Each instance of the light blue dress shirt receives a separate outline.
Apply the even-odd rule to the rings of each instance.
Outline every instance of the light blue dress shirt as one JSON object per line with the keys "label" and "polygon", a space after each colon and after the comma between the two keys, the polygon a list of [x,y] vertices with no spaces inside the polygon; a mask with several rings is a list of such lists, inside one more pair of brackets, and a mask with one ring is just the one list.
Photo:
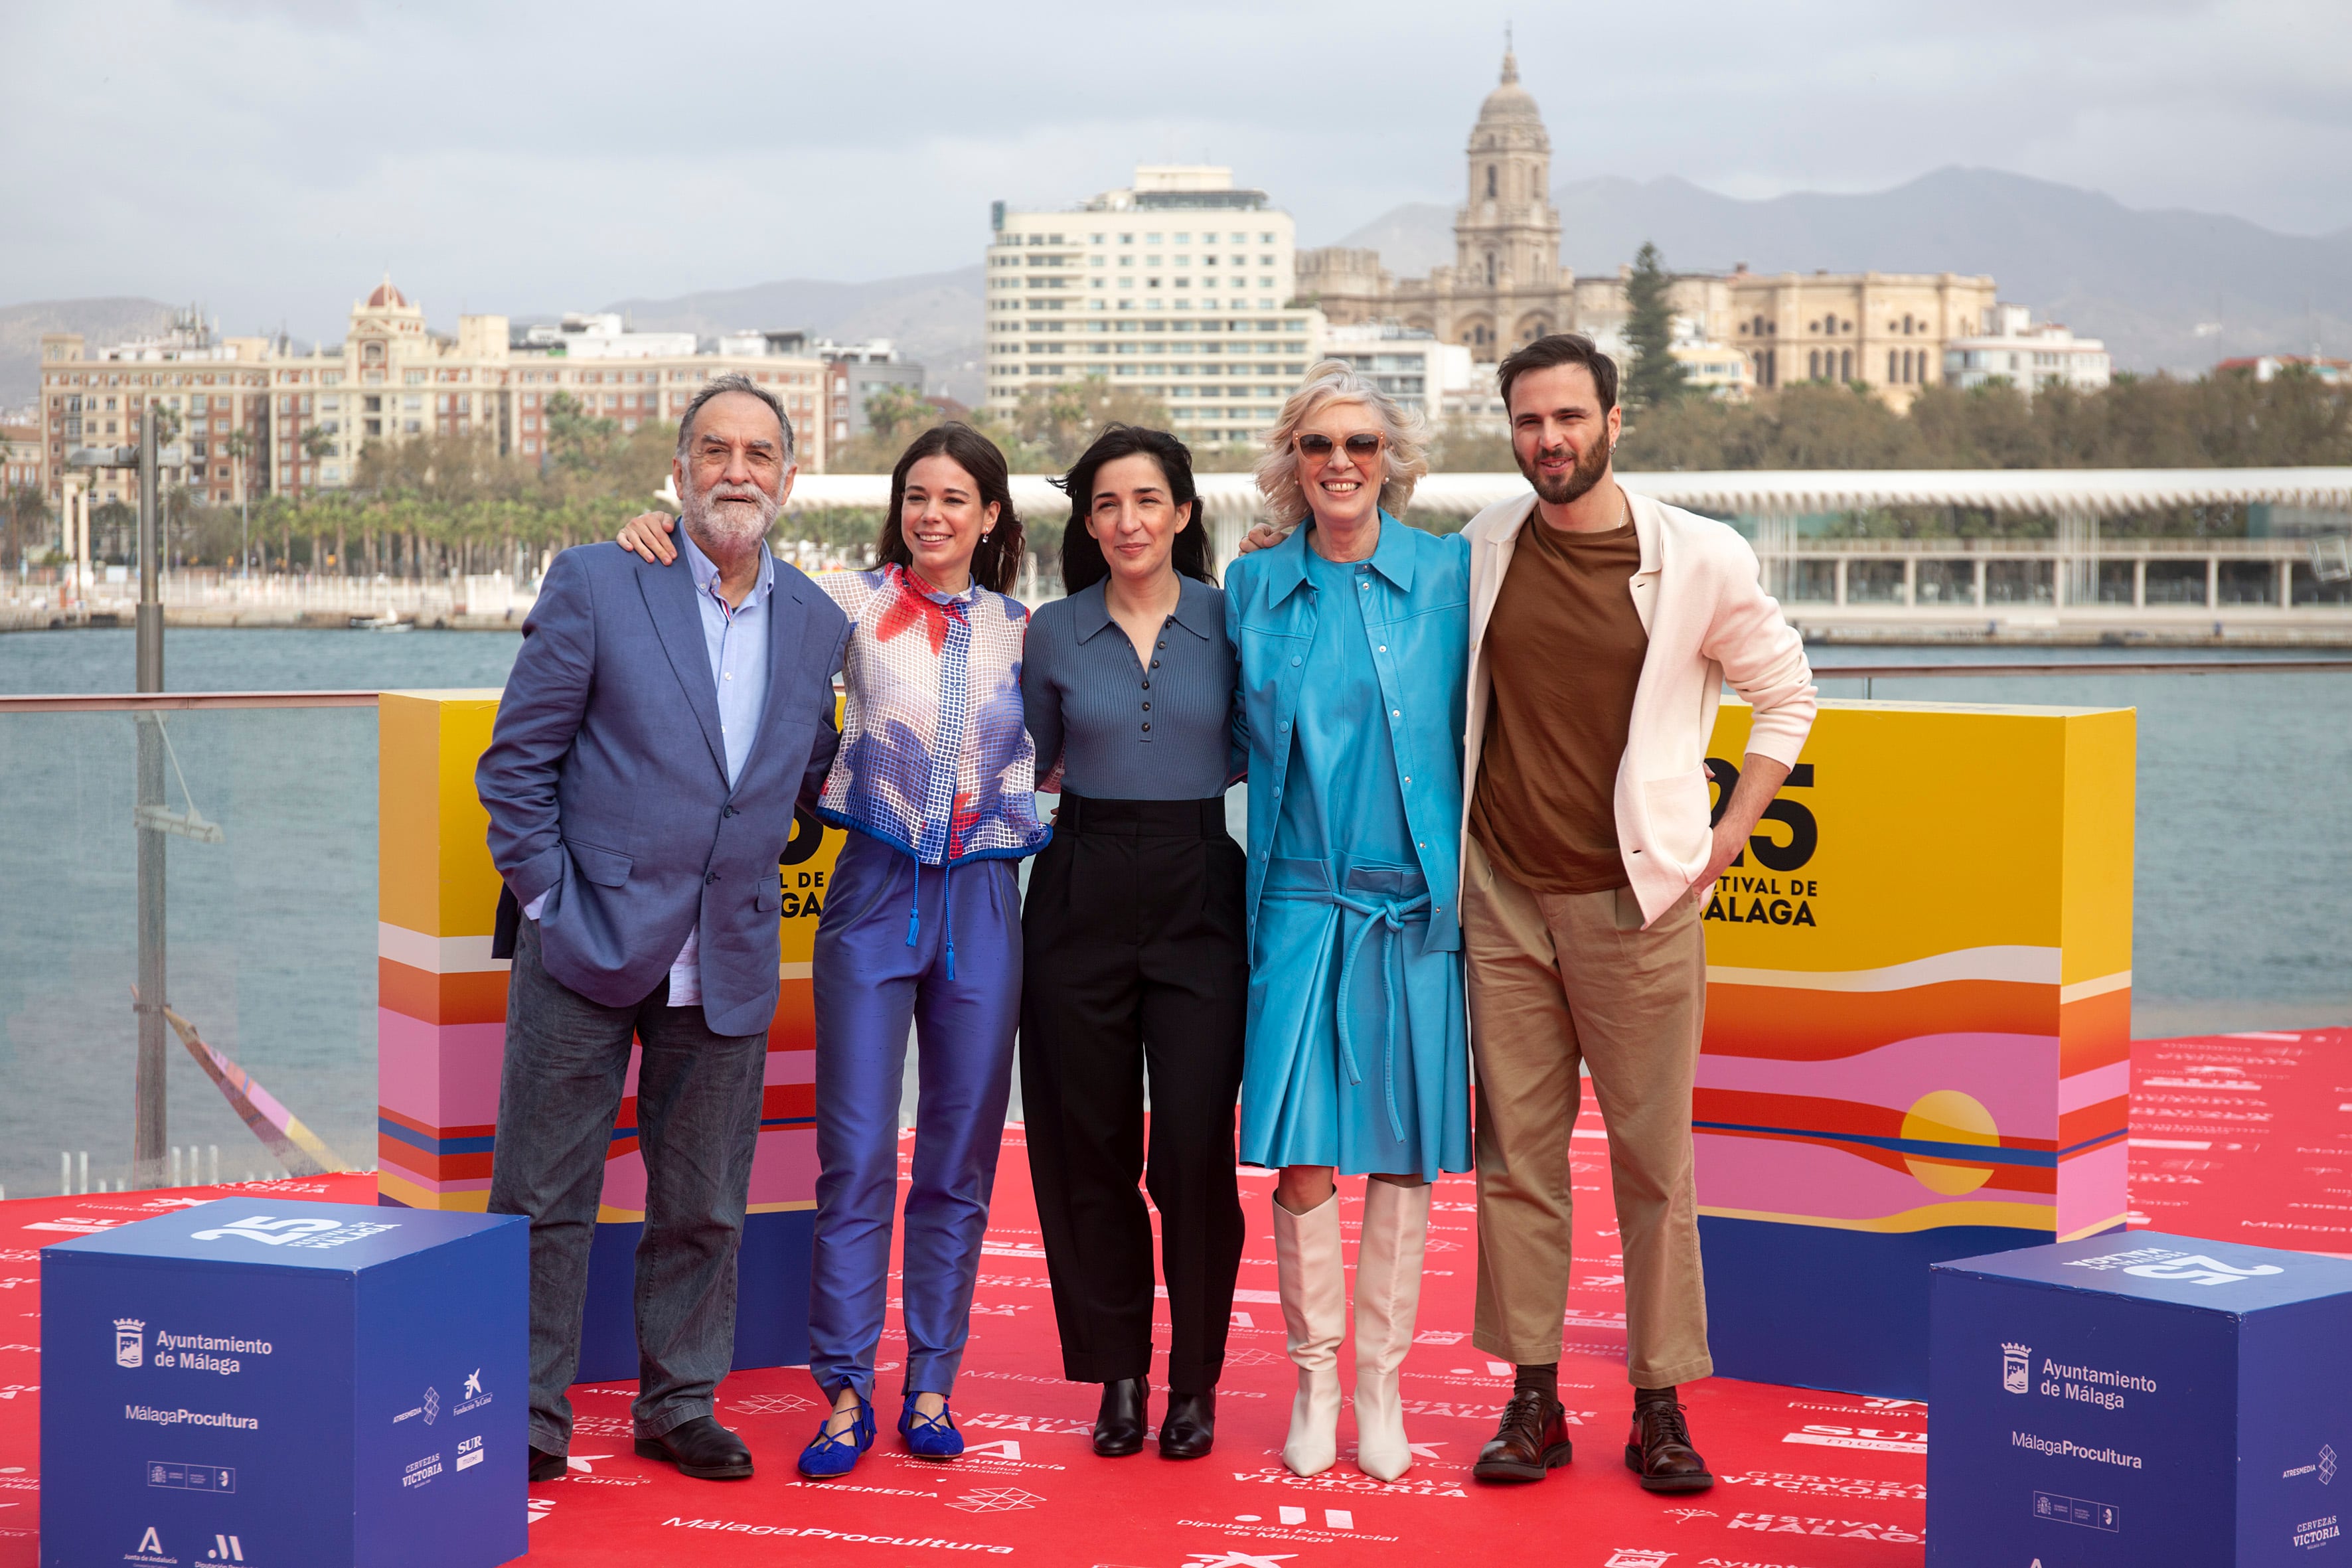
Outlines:
{"label": "light blue dress shirt", "polygon": [[[721,592],[719,569],[682,528],[677,536],[693,579],[715,688],[730,785],[736,782],[758,732],[767,694],[770,667],[771,597],[774,584],[773,557],[762,547],[758,578],[740,606],[730,606]],[[691,929],[669,972],[668,1004],[675,1006],[698,1005],[701,1000],[698,926]],[[522,911],[536,921],[545,894]]]}

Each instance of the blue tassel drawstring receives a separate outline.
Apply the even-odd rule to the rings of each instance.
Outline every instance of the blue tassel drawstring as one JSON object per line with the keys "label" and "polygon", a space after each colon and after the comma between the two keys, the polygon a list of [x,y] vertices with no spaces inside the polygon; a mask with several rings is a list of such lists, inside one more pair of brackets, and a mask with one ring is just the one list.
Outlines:
{"label": "blue tassel drawstring", "polygon": [[911,948],[917,945],[919,928],[919,881],[920,861],[910,856],[909,859],[914,874],[906,945]]}
{"label": "blue tassel drawstring", "polygon": [[952,873],[952,861],[943,862],[942,889],[943,926],[945,943],[946,978],[951,983],[955,977],[955,953],[950,880]]}

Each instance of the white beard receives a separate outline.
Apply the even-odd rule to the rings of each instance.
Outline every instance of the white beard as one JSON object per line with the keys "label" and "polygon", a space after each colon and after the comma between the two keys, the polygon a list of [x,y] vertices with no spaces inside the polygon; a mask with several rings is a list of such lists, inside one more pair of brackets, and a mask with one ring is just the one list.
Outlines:
{"label": "white beard", "polygon": [[[709,490],[686,497],[683,507],[683,522],[687,531],[708,554],[734,555],[764,540],[781,510],[779,500],[752,486],[751,498],[732,494],[715,503],[710,495],[722,487],[715,483]],[[756,498],[756,506],[746,506],[746,501]]]}

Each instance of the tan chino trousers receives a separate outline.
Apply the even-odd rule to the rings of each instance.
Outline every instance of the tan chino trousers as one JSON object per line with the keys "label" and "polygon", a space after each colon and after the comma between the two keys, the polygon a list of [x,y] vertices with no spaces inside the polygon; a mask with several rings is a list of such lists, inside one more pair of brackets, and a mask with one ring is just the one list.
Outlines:
{"label": "tan chino trousers", "polygon": [[1685,896],[1646,931],[1631,889],[1562,895],[1534,892],[1494,868],[1474,835],[1467,837],[1463,914],[1472,1041],[1477,1068],[1478,1284],[1474,1343],[1490,1354],[1524,1365],[1559,1360],[1572,1260],[1570,1138],[1580,1103],[1580,1060],[1588,1067],[1607,1129],[1623,1265],[1629,1380],[1640,1387],[1663,1387],[1710,1375],[1702,1267],[1696,1226],[1691,1122],[1693,1085],[1703,1016],[1706,963],[1699,908]]}

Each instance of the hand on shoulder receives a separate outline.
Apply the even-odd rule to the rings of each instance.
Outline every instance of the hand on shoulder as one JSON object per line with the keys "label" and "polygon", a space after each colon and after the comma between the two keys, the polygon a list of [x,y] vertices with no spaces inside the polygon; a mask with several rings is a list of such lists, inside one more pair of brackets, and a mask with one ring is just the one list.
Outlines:
{"label": "hand on shoulder", "polygon": [[615,542],[637,554],[649,563],[664,566],[677,559],[677,549],[668,537],[676,526],[676,520],[659,511],[648,511],[638,514],[623,526],[616,536]]}

